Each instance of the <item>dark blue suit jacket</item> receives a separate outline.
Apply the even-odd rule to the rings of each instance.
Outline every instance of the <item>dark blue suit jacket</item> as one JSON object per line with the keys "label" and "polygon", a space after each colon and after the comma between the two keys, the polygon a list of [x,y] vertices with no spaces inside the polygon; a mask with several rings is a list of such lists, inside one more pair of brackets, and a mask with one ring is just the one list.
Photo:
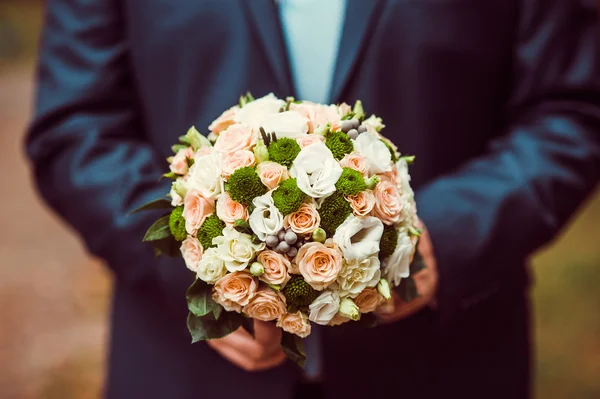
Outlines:
{"label": "dark blue suit jacket", "polygon": [[[384,118],[387,134],[403,152],[418,155],[412,172],[420,214],[432,236],[441,275],[438,312],[426,312],[392,326],[367,331],[349,327],[331,330],[325,349],[333,397],[379,392],[367,378],[381,378],[385,387],[397,386],[403,398],[419,380],[442,390],[468,380],[488,387],[527,384],[526,315],[522,291],[527,279],[524,265],[529,255],[552,238],[595,187],[600,175],[600,101],[597,12],[580,0],[350,0],[334,82],[332,102],[363,100],[367,110]],[[275,4],[270,0],[48,0],[38,73],[38,99],[26,146],[40,191],[50,206],[80,233],[90,252],[106,261],[116,276],[108,396],[116,398],[193,397],[236,397],[245,392],[260,392],[261,398],[286,398],[299,374],[292,364],[265,373],[249,374],[234,368],[202,344],[191,346],[185,323],[185,289],[191,278],[179,260],[155,259],[151,248],[140,241],[155,214],[128,216],[129,211],[168,192],[167,182],[156,184],[175,139],[193,124],[201,130],[248,89],[257,97],[272,92],[281,97],[295,95]],[[365,369],[356,373],[357,358]],[[456,325],[455,334],[442,329]],[[491,342],[503,349],[494,352]]]}

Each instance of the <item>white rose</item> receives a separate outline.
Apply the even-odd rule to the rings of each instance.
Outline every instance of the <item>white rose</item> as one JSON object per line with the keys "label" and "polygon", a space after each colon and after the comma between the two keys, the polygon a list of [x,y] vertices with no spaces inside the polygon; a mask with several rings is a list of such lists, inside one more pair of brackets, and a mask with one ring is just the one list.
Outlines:
{"label": "white rose", "polygon": [[286,111],[280,113],[269,115],[262,122],[262,126],[267,133],[275,132],[277,137],[297,138],[308,134],[309,126],[309,119],[297,112],[293,111]]}
{"label": "white rose", "polygon": [[380,134],[379,133],[385,126],[383,123],[382,119],[374,115],[371,115],[371,116],[363,121],[363,123],[366,127],[368,132],[370,132],[376,135]]}
{"label": "white rose", "polygon": [[360,154],[367,158],[369,165],[369,170],[370,174],[376,174],[388,172],[392,170],[391,154],[386,145],[378,139],[374,133],[366,132],[359,135],[357,139],[354,142],[354,149]]}
{"label": "white rose", "polygon": [[320,325],[327,325],[334,317],[338,313],[340,306],[340,298],[337,291],[324,290],[309,307],[310,312],[309,315],[309,320]]}
{"label": "white rose", "polygon": [[171,189],[169,194],[171,198],[171,204],[174,208],[175,207],[183,205],[183,198],[176,189],[175,186],[176,182],[173,182]]}
{"label": "white rose", "polygon": [[411,177],[409,173],[409,169],[406,160],[401,159],[396,163],[397,177],[397,183],[400,187],[403,195],[405,195],[411,199],[415,196],[414,195],[413,191],[410,185]]}
{"label": "white rose", "polygon": [[217,244],[217,250],[218,254],[225,263],[227,270],[231,272],[244,270],[254,258],[256,253],[264,249],[265,243],[255,244],[253,243],[250,235],[242,233],[236,230],[231,225],[227,225],[223,231],[223,235],[213,239],[213,244]]}
{"label": "white rose", "polygon": [[325,144],[321,142],[317,142],[303,148],[294,161],[290,170],[290,175],[297,179],[297,185],[304,193],[314,198],[320,198],[328,196],[335,191],[335,185],[342,173],[342,168]]}
{"label": "white rose", "polygon": [[391,255],[383,261],[383,274],[386,279],[395,286],[399,285],[402,278],[407,278],[410,274],[410,264],[414,255],[415,247],[409,235],[404,230],[400,230],[399,232],[397,244],[396,248],[392,255]]}
{"label": "white rose", "polygon": [[272,192],[269,192],[261,196],[257,197],[252,201],[255,208],[249,218],[249,223],[251,228],[261,241],[265,241],[267,236],[278,233],[283,227],[284,217],[275,205],[271,196]]}
{"label": "white rose", "polygon": [[194,160],[194,163],[189,170],[188,187],[192,189],[197,189],[204,197],[216,199],[224,190],[224,182],[221,176],[222,170],[222,160],[221,155],[217,152],[214,151],[204,155],[197,155]]}
{"label": "white rose", "polygon": [[363,260],[380,251],[380,243],[384,228],[383,224],[380,219],[374,217],[370,217],[359,218],[351,214],[337,229],[333,237],[334,243],[338,245],[346,260]]}
{"label": "white rose", "polygon": [[238,110],[233,118],[235,122],[257,127],[270,115],[277,114],[281,108],[286,104],[284,100],[279,99],[272,93],[246,104],[242,108]]}
{"label": "white rose", "polygon": [[199,279],[209,284],[215,284],[219,279],[227,274],[227,269],[224,260],[221,258],[217,248],[210,248],[205,251],[199,263],[196,272]]}
{"label": "white rose", "polygon": [[341,296],[355,296],[361,293],[365,288],[377,286],[381,277],[380,262],[377,256],[375,255],[361,261],[355,260],[344,260],[342,269],[337,279],[338,286]]}

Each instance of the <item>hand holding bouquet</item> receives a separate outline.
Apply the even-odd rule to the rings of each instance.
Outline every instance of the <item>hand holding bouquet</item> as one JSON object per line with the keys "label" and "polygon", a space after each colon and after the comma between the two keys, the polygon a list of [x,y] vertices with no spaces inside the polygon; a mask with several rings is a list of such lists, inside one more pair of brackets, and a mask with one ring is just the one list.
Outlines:
{"label": "hand holding bouquet", "polygon": [[367,119],[360,101],[354,105],[325,105],[278,98],[271,94],[256,100],[249,94],[240,98],[240,103],[226,111],[209,126],[210,133],[206,139],[193,127],[173,148],[175,155],[169,159],[171,171],[164,176],[174,180],[169,199],[161,199],[146,205],[140,209],[169,209],[170,213],[159,219],[148,231],[144,239],[152,243],[157,253],[183,257],[186,265],[196,277],[187,294],[189,313],[188,326],[194,342],[222,337],[243,326],[252,331],[248,318],[274,322],[284,330],[282,343],[288,355],[301,364],[304,357],[299,339],[310,335],[312,323],[332,326],[351,321],[372,325],[375,320],[373,313],[380,305],[391,303],[391,288],[395,288],[403,299],[409,300],[417,294],[411,275],[423,267],[416,249],[420,232],[408,168],[414,157],[400,155],[393,143],[380,134],[384,126],[381,119],[373,115]]}

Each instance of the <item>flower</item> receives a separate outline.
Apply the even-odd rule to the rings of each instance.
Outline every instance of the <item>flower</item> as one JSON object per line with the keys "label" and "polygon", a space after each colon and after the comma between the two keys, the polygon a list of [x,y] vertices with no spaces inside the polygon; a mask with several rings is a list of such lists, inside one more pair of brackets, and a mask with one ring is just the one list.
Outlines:
{"label": "flower", "polygon": [[339,160],[343,159],[345,155],[350,153],[354,150],[354,146],[352,141],[348,135],[340,131],[336,132],[329,131],[331,132],[326,133],[325,140],[325,145],[329,148],[333,155],[335,159]]}
{"label": "flower", "polygon": [[183,199],[187,191],[187,187],[186,183],[183,178],[179,178],[172,183],[171,189],[169,195],[171,198],[171,205],[174,207],[182,206],[184,204]]}
{"label": "flower", "polygon": [[363,121],[363,123],[366,127],[368,132],[377,136],[379,135],[379,132],[386,126],[382,123],[382,119],[374,115],[371,115],[371,116]]}
{"label": "flower", "polygon": [[188,269],[194,272],[196,272],[198,268],[198,264],[203,255],[203,249],[200,243],[196,237],[189,236],[181,243],[180,249],[183,258]]}
{"label": "flower", "polygon": [[400,187],[401,193],[411,199],[415,196],[410,184],[411,177],[409,173],[408,164],[406,160],[401,158],[395,165],[396,175],[396,179],[395,183]]}
{"label": "flower", "polygon": [[351,153],[345,155],[340,161],[340,165],[343,167],[347,167],[355,170],[359,172],[364,178],[368,177],[369,173],[369,164],[367,159],[365,156],[355,153]]}
{"label": "flower", "polygon": [[228,193],[224,192],[220,197],[216,205],[216,213],[219,218],[223,221],[228,224],[233,224],[236,220],[241,219],[247,221],[248,219],[248,207],[238,202],[232,200]]}
{"label": "flower", "polygon": [[366,132],[359,135],[356,140],[353,140],[356,152],[364,156],[368,160],[369,166],[369,173],[371,174],[384,173],[392,170],[391,154],[386,145],[377,137],[372,133]]}
{"label": "flower", "polygon": [[382,297],[386,300],[387,300],[391,299],[391,289],[389,283],[386,279],[381,279],[378,284],[377,286],[377,290]]}
{"label": "flower", "polygon": [[295,313],[287,313],[282,316],[278,321],[276,325],[277,327],[281,328],[285,331],[298,336],[302,338],[306,338],[311,332],[311,324],[310,324],[307,316],[302,313],[299,311]]}
{"label": "flower", "polygon": [[320,216],[313,202],[306,202],[301,204],[298,210],[288,215],[284,219],[284,228],[291,228],[294,233],[303,235],[306,234],[311,234],[316,231],[320,223]]}
{"label": "flower", "polygon": [[250,150],[258,142],[258,133],[256,129],[240,124],[234,124],[222,132],[221,132],[217,141],[215,144],[214,149],[226,156],[242,150]]}
{"label": "flower", "polygon": [[268,147],[265,144],[263,140],[259,139],[253,150],[257,163],[268,161],[269,159]]}
{"label": "flower", "polygon": [[330,150],[322,142],[317,142],[302,149],[294,161],[290,171],[290,175],[296,178],[298,186],[304,193],[314,198],[320,198],[325,197],[331,194],[335,191],[335,184],[342,173],[342,168],[334,158]]}
{"label": "flower", "polygon": [[282,165],[287,167],[291,166],[296,157],[300,153],[301,149],[299,145],[295,140],[291,138],[284,137],[270,143],[268,149],[269,159]]}
{"label": "flower", "polygon": [[277,208],[283,215],[287,215],[298,210],[307,196],[297,185],[297,179],[292,178],[286,180],[279,185],[272,193],[273,202]]}
{"label": "flower", "polygon": [[296,138],[297,143],[299,144],[300,148],[303,148],[309,145],[313,144],[317,142],[323,142],[325,141],[325,137],[321,135],[315,134],[310,134]]}
{"label": "flower", "polygon": [[375,254],[379,251],[379,244],[384,228],[382,222],[378,219],[373,217],[358,218],[351,214],[337,229],[335,234],[332,239],[340,248],[346,260],[356,260],[361,261]]}
{"label": "flower", "polygon": [[[224,182],[221,176],[222,170],[222,159],[220,154],[215,151],[202,155],[200,150],[194,158],[194,163],[190,168],[188,173],[189,177],[187,182],[189,189],[195,189],[199,191],[201,195],[207,198],[217,198],[224,190]],[[201,147],[204,148],[211,148],[209,147]]]}
{"label": "flower", "polygon": [[215,248],[208,248],[199,262],[196,272],[198,278],[203,281],[209,284],[214,284],[228,273],[226,267],[224,260],[220,256],[218,250]]}
{"label": "flower", "polygon": [[377,307],[381,305],[385,302],[385,298],[378,292],[376,288],[369,287],[362,291],[359,295],[354,298],[354,302],[358,307],[361,313],[369,313],[375,311]]}
{"label": "flower", "polygon": [[289,174],[286,167],[275,162],[269,161],[258,163],[257,168],[257,172],[259,176],[262,183],[270,190],[274,189],[283,181],[289,178]]}
{"label": "flower", "polygon": [[236,112],[233,118],[235,122],[257,127],[270,115],[279,113],[280,109],[285,105],[285,101],[277,98],[273,93],[271,93],[261,98],[259,98],[251,102],[247,103],[240,109]]}
{"label": "flower", "polygon": [[228,188],[229,194],[232,199],[245,205],[249,205],[253,199],[267,192],[267,188],[262,183],[256,171],[256,167],[249,166],[237,169],[231,176],[228,181]]}
{"label": "flower", "polygon": [[184,207],[182,206],[178,206],[172,210],[170,214],[168,223],[171,234],[176,241],[182,241],[187,238],[188,234],[186,230],[186,222],[184,216],[183,217]]}
{"label": "flower", "polygon": [[334,317],[338,313],[340,306],[340,299],[338,294],[336,291],[326,290],[319,295],[309,307],[309,320],[320,325],[327,325]]}
{"label": "flower", "polygon": [[373,209],[375,205],[375,196],[371,190],[366,190],[352,196],[345,196],[346,199],[350,204],[352,208],[354,215],[359,216],[367,216]]}
{"label": "flower", "polygon": [[253,243],[250,235],[239,232],[230,225],[223,229],[222,235],[213,239],[213,243],[217,245],[217,249],[219,254],[224,261],[227,268],[230,272],[240,271],[246,268],[253,259],[256,253],[264,249],[266,244],[262,243],[258,244]]}
{"label": "flower", "polygon": [[204,222],[207,217],[214,212],[215,208],[213,199],[204,197],[198,190],[189,190],[184,199],[184,205],[183,216],[185,220],[185,228],[189,235],[196,235],[197,231]]}
{"label": "flower", "polygon": [[264,274],[265,270],[262,264],[258,262],[253,262],[249,270],[250,270],[250,272],[253,276],[258,277]]}
{"label": "flower", "polygon": [[258,291],[250,300],[248,304],[242,309],[249,317],[263,321],[270,321],[278,319],[286,313],[286,309],[285,298],[281,293],[268,288],[263,288]]}
{"label": "flower", "polygon": [[331,319],[331,321],[326,325],[331,326],[337,326],[345,323],[351,320],[351,319],[345,317],[338,313]]}
{"label": "flower", "polygon": [[321,219],[321,223],[320,227],[330,236],[334,235],[337,229],[352,213],[352,208],[350,204],[341,193],[335,192],[335,193],[324,199],[320,205],[319,212]]}
{"label": "flower", "polygon": [[335,185],[337,191],[342,194],[347,195],[355,195],[367,189],[367,185],[362,175],[357,171],[351,168],[345,167],[339,179]]}
{"label": "flower", "polygon": [[235,123],[235,117],[240,108],[236,105],[223,112],[220,116],[209,125],[208,129],[216,135],[219,135],[222,131],[227,129],[227,128]]}
{"label": "flower", "polygon": [[258,237],[261,241],[265,241],[267,236],[270,235],[277,234],[283,227],[283,216],[274,204],[271,191],[266,194],[257,197],[252,201],[255,208],[249,218],[249,223],[252,230]]}
{"label": "flower", "polygon": [[173,157],[169,167],[171,172],[180,175],[185,175],[188,171],[188,158],[193,158],[194,152],[190,146],[184,149],[180,149],[174,157]]}
{"label": "flower", "polygon": [[360,318],[360,312],[358,307],[351,298],[344,298],[340,304],[339,315],[346,318],[356,321]]}
{"label": "flower", "polygon": [[213,239],[219,236],[221,236],[222,232],[225,227],[225,223],[218,218],[215,214],[211,214],[213,215],[208,216],[205,221],[198,230],[197,237],[204,249],[207,249],[216,246],[213,242]]}
{"label": "flower", "polygon": [[241,150],[229,154],[223,159],[222,175],[225,179],[229,178],[234,171],[242,167],[251,166],[255,164],[255,157],[253,152],[248,150]]}
{"label": "flower", "polygon": [[383,260],[383,273],[386,279],[395,286],[399,285],[402,278],[407,278],[410,274],[410,265],[416,248],[410,237],[406,231],[399,231],[397,245],[392,255]]}
{"label": "flower", "polygon": [[360,261],[356,260],[350,260],[344,259],[342,268],[337,278],[340,294],[340,295],[344,296],[348,295],[355,296],[361,293],[366,287],[375,287],[378,283],[381,277],[380,262],[377,256],[375,255]]}
{"label": "flower", "polygon": [[395,184],[394,184],[388,180],[383,180],[377,184],[374,191],[374,195],[376,200],[373,210],[373,214],[379,218],[384,223],[388,225],[392,225],[400,222],[404,214],[404,210],[408,203],[402,199]]}
{"label": "flower", "polygon": [[335,281],[341,269],[342,263],[342,256],[340,252],[334,248],[330,248],[323,244],[316,242],[311,242],[304,245],[299,249],[295,259],[300,272],[307,282],[316,290],[322,290],[326,288]]}
{"label": "flower", "polygon": [[340,122],[341,117],[338,112],[338,108],[334,105],[325,105],[306,101],[298,104],[294,103],[290,104],[290,110],[299,113],[308,119],[308,131],[312,133],[328,123],[335,124]]}
{"label": "flower", "polygon": [[338,108],[338,113],[340,117],[342,117],[346,115],[351,112],[352,112],[352,107],[346,103],[345,102],[341,104],[340,104]]}
{"label": "flower", "polygon": [[271,250],[265,250],[259,254],[257,259],[264,268],[264,273],[260,276],[260,280],[273,285],[284,285],[291,279],[288,273],[288,269],[290,266],[290,261],[280,254]]}
{"label": "flower", "polygon": [[215,285],[213,299],[223,306],[228,312],[232,308],[241,309],[238,307],[247,305],[252,297],[257,293],[258,288],[258,284],[255,278],[247,271],[238,271],[226,275],[218,280]]}
{"label": "flower", "polygon": [[289,281],[282,290],[288,304],[303,307],[310,305],[320,293],[313,288],[299,275],[292,275]]}
{"label": "flower", "polygon": [[266,116],[261,125],[266,132],[275,132],[278,138],[294,138],[301,137],[307,134],[309,130],[309,119],[297,112],[293,111],[284,111],[284,112],[273,114]]}

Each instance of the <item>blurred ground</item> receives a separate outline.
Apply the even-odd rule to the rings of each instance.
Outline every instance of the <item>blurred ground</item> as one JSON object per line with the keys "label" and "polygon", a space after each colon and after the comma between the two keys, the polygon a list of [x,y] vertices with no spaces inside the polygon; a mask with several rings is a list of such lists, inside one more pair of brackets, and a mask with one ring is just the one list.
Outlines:
{"label": "blurred ground", "polygon": [[[0,0],[0,147],[1,186],[8,189],[2,197],[0,224],[4,229],[0,236],[0,399],[76,399],[98,398],[104,371],[104,352],[107,335],[106,323],[110,285],[108,273],[98,262],[89,259],[76,238],[39,201],[29,181],[28,170],[22,152],[22,137],[31,106],[32,80],[31,54],[36,42],[40,16],[39,3],[31,0]],[[596,196],[583,210],[564,235],[550,248],[535,256],[536,286],[534,293],[536,324],[537,357],[536,396],[540,399],[600,399],[600,291],[597,287],[600,283],[600,196]]]}

